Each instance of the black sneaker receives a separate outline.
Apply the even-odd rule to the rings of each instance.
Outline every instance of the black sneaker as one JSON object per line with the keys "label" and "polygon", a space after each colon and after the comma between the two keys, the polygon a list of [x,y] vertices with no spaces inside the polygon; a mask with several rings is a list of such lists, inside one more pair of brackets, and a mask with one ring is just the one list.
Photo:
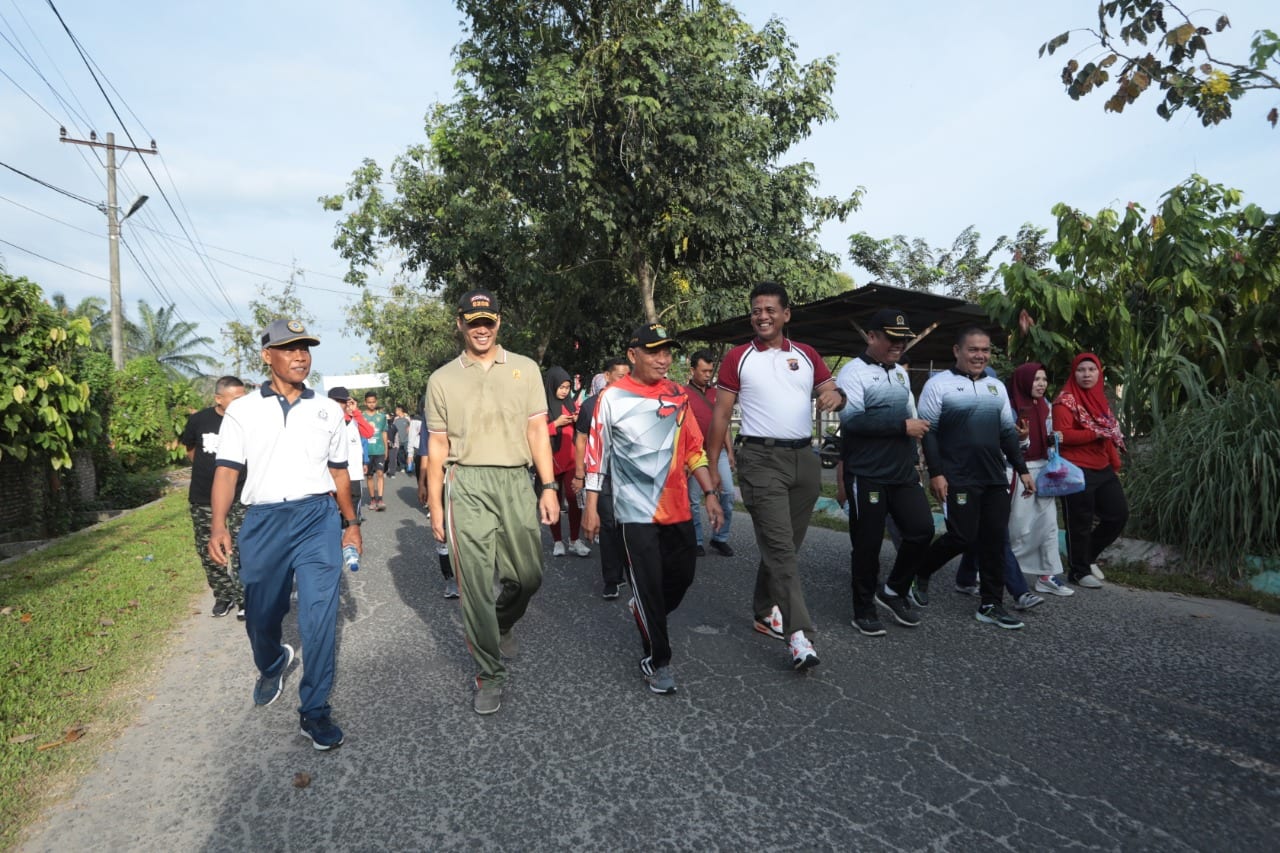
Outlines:
{"label": "black sneaker", "polygon": [[615,583],[606,583],[603,589],[602,598],[608,600],[617,599],[619,596],[619,584]]}
{"label": "black sneaker", "polygon": [[237,611],[236,616],[237,620],[242,622],[246,620],[246,614],[245,607],[242,601],[237,607]]}
{"label": "black sneaker", "polygon": [[234,604],[231,600],[216,599],[212,611],[212,616],[216,618],[225,617],[233,608]]}
{"label": "black sneaker", "polygon": [[928,591],[929,581],[925,579],[918,578],[913,581],[907,596],[916,607],[927,607],[929,603]]}
{"label": "black sneaker", "polygon": [[911,605],[909,600],[900,596],[890,596],[882,591],[875,593],[874,599],[877,604],[890,611],[894,620],[900,625],[907,627],[915,627],[919,625],[921,620],[919,615]]}
{"label": "black sneaker", "polygon": [[867,616],[855,616],[852,623],[863,635],[874,637],[886,635],[886,631],[883,625],[874,614]]}
{"label": "black sneaker", "polygon": [[1024,623],[1007,613],[1002,606],[995,604],[989,604],[979,608],[975,615],[976,620],[982,623],[993,624],[1000,628],[1012,630],[1024,628]]}
{"label": "black sneaker", "polygon": [[310,738],[314,748],[319,751],[326,751],[341,746],[344,741],[344,735],[341,729],[331,721],[330,713],[326,712],[311,719],[305,716],[300,716],[300,733]]}
{"label": "black sneaker", "polygon": [[696,557],[706,557],[706,551],[703,545],[696,545]]}
{"label": "black sneaker", "polygon": [[714,540],[711,540],[710,544],[711,548],[723,556],[727,557],[731,557],[735,555],[735,553],[731,546],[726,542]]}

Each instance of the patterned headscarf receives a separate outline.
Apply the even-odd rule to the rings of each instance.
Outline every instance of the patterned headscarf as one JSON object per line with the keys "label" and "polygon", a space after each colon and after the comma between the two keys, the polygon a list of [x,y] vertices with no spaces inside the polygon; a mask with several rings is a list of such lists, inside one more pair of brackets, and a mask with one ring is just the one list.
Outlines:
{"label": "patterned headscarf", "polygon": [[[1125,445],[1122,433],[1105,395],[1103,367],[1100,360],[1094,353],[1080,353],[1073,361],[1070,372],[1056,403],[1064,406],[1074,413],[1080,426],[1091,431],[1099,437],[1111,441],[1116,448],[1124,451]],[[1087,390],[1080,387],[1075,380],[1075,370],[1084,360],[1090,360],[1098,367],[1099,381]]]}

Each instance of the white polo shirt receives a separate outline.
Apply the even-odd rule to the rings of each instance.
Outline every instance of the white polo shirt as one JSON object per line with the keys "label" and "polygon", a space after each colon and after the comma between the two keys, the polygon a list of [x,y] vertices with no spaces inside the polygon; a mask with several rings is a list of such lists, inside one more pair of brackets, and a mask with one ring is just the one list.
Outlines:
{"label": "white polo shirt", "polygon": [[718,388],[736,394],[741,414],[741,436],[791,440],[811,438],[813,429],[813,390],[833,380],[829,370],[813,347],[784,338],[780,348],[772,348],[758,339],[736,347],[724,357],[717,379]]}
{"label": "white polo shirt", "polygon": [[348,438],[341,405],[306,388],[300,398],[290,405],[266,382],[259,391],[242,396],[227,407],[220,431],[216,466],[248,471],[241,499],[247,505],[281,502],[335,491],[330,468],[347,468]]}

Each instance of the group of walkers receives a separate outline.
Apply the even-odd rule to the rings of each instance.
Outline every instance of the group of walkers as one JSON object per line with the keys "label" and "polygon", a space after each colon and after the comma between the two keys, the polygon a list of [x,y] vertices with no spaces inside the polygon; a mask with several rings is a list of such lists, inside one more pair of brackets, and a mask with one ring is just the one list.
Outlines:
{"label": "group of walkers", "polygon": [[[977,621],[1011,629],[1023,624],[1002,607],[1006,587],[1026,606],[1024,571],[1036,577],[1036,590],[1060,596],[1101,585],[1094,561],[1122,530],[1128,512],[1118,476],[1123,440],[1104,393],[1101,361],[1091,353],[1080,354],[1051,409],[1044,366],[1024,364],[1004,384],[990,374],[991,338],[982,328],[965,329],[955,341],[955,366],[928,379],[917,403],[901,358],[914,334],[901,311],[878,311],[867,326],[867,348],[834,377],[814,348],[786,337],[791,303],[783,286],[764,281],[750,293],[751,341],[728,351],[718,368],[709,350],[693,353],[687,387],[668,378],[677,341],[661,323],[640,325],[627,341],[626,356],[609,362],[579,406],[569,373],[554,367],[543,376],[535,362],[500,347],[501,307],[491,291],[471,290],[460,302],[456,321],[463,352],[430,375],[417,462],[419,491],[441,554],[441,568],[460,603],[467,646],[477,667],[472,707],[479,715],[498,712],[519,644],[515,629],[542,581],[541,525],[552,529],[553,555],[586,555],[597,542],[606,600],[627,584],[641,647],[638,669],[655,694],[677,691],[667,619],[681,603],[708,548],[728,557],[735,470],[759,554],[751,607],[755,632],[784,641],[790,667],[801,672],[819,664],[798,557],[820,487],[820,463],[812,448],[812,409],[839,414],[843,437],[841,487],[849,500],[853,623],[863,635],[886,635],[877,607],[901,627],[919,626],[934,572],[961,553],[976,563],[977,583],[958,581],[957,590],[978,593]],[[298,320],[272,322],[261,338],[270,379],[249,395],[221,382],[214,398],[219,425],[188,428],[210,467],[208,507],[192,513],[209,572],[239,574],[237,590],[214,586],[222,614],[241,607],[259,675],[253,701],[266,706],[277,698],[295,651],[281,640],[281,624],[296,582],[300,632],[307,659],[300,690],[300,730],[321,750],[344,740],[327,704],[334,673],[333,646],[342,549],[361,549],[358,492],[348,485],[380,423],[375,410],[361,414],[344,388],[322,399],[304,385],[316,339]],[[1055,449],[1084,470],[1084,489],[1064,499],[1068,565],[1060,564],[1055,502],[1036,495],[1036,477]],[[918,468],[921,451],[948,529],[938,538]],[[887,523],[899,544],[892,570],[881,584],[879,559]],[[735,405],[742,419],[736,440],[728,427]],[[370,483],[370,506],[381,504],[380,486]],[[238,497],[246,508],[236,532]]]}

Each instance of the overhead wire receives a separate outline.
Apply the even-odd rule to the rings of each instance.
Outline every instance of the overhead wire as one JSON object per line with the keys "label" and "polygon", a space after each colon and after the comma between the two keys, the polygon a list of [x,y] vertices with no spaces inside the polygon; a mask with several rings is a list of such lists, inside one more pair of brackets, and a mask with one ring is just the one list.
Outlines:
{"label": "overhead wire", "polygon": [[94,274],[55,260],[44,255],[11,242],[0,238],[0,244],[6,245],[52,264],[100,281],[109,282],[108,278]]}
{"label": "overhead wire", "polygon": [[100,208],[99,204],[84,197],[45,181],[11,165],[0,161],[0,166],[19,175],[56,192],[80,202],[96,208]]}

